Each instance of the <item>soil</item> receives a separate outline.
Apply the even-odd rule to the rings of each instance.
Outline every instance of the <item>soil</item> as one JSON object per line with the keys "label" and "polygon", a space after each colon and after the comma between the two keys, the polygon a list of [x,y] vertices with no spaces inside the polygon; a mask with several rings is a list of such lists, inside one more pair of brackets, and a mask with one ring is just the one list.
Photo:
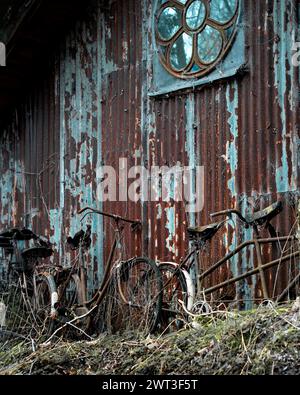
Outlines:
{"label": "soil", "polygon": [[35,352],[27,342],[16,343],[8,349],[0,345],[0,375],[26,374],[37,375],[111,375],[115,374],[128,375],[158,375],[177,374],[200,375],[296,375],[300,374],[300,313],[297,303],[278,308],[270,307],[261,307],[255,310],[246,312],[218,312],[205,316],[199,316],[187,324],[184,329],[177,332],[145,337],[134,332],[121,333],[113,335],[103,334],[91,341],[70,342],[60,339],[53,344],[41,345]]}

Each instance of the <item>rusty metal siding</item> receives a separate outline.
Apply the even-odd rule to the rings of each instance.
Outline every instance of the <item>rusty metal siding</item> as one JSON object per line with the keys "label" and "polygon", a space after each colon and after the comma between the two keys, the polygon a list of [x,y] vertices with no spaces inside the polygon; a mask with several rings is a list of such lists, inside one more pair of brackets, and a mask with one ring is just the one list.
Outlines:
{"label": "rusty metal siding", "polygon": [[[130,1],[126,2],[112,2],[111,7],[103,13],[102,21],[103,35],[103,61],[102,68],[103,72],[102,93],[102,128],[103,132],[102,149],[102,164],[106,166],[112,166],[116,171],[119,179],[119,158],[126,158],[128,162],[128,169],[142,164],[143,150],[142,146],[141,103],[141,95],[143,79],[142,48],[142,37],[140,33],[142,21],[142,8],[140,2]],[[122,202],[106,202],[102,205],[106,211],[133,218],[141,219],[142,212],[140,203],[120,201]],[[141,234],[127,231],[125,235],[126,251],[128,256],[142,254],[142,245]],[[104,241],[105,249],[103,257],[107,258],[109,254],[109,248],[112,244],[114,234],[111,223],[105,219],[104,226]]]}
{"label": "rusty metal siding", "polygon": [[[186,147],[188,147],[183,163],[196,162],[205,166],[205,206],[203,212],[197,217],[196,222],[203,224],[210,222],[209,213],[238,205],[244,212],[264,207],[281,196],[288,205],[276,221],[281,234],[287,234],[296,217],[289,206],[299,194],[299,70],[291,65],[291,45],[297,26],[297,1],[256,1],[245,3],[245,19],[246,43],[249,72],[243,76],[227,82],[216,83],[197,92],[181,97],[177,95],[176,99],[157,100],[151,118],[156,120],[154,137],[158,140],[155,150],[158,158],[170,165],[181,159]],[[165,259],[174,259],[183,254],[183,245],[178,249],[173,247],[178,240],[184,240],[186,221],[178,219],[183,210],[183,205],[174,203],[170,208],[163,204],[159,204],[159,212],[164,214],[158,218],[154,206],[151,210],[152,234],[154,238],[152,256]],[[207,258],[204,262],[204,270],[212,260],[233,249],[237,242],[252,237],[251,233],[238,225],[229,224],[224,234],[220,234],[212,243]],[[233,259],[227,271],[219,270],[210,281],[215,282],[228,277],[228,271],[237,274],[253,264],[253,251],[244,251],[241,259]],[[249,281],[242,291],[245,298],[253,297],[252,290],[259,287],[254,278],[254,284]],[[283,266],[280,270],[278,291],[282,289],[288,278],[288,272]],[[178,148],[174,130],[181,124],[181,136],[183,140]],[[276,269],[269,271],[267,275],[270,284],[276,272]],[[177,118],[182,100],[185,108],[181,118]],[[190,218],[188,223],[193,224],[196,218]],[[161,238],[161,231],[165,232],[165,238]],[[196,138],[196,144],[188,144]]]}
{"label": "rusty metal siding", "polygon": [[[291,65],[291,43],[297,27],[297,9],[299,2],[295,0],[265,0],[245,1],[245,19],[243,25],[246,35],[246,50],[249,70],[242,75],[198,89],[190,93],[182,92],[169,97],[149,98],[148,93],[152,77],[152,24],[153,0],[119,0],[95,7],[86,21],[79,22],[74,30],[63,40],[60,50],[52,60],[51,71],[29,95],[26,103],[16,109],[11,125],[1,133],[0,222],[2,228],[8,225],[32,225],[35,231],[49,235],[56,248],[56,259],[65,264],[73,258],[65,247],[66,236],[79,228],[78,208],[86,204],[95,205],[117,214],[143,219],[143,234],[126,233],[127,255],[146,254],[155,259],[176,261],[187,249],[186,227],[197,223],[204,224],[210,222],[209,213],[238,205],[244,212],[267,205],[281,196],[287,203],[284,213],[275,220],[282,235],[288,233],[295,217],[288,205],[299,194],[299,69]],[[196,164],[205,166],[205,208],[199,215],[185,215],[183,203],[173,202],[106,202],[102,205],[96,201],[96,192],[100,177],[96,170],[101,165],[109,165],[118,169],[120,157],[128,158],[128,165],[167,166]],[[89,260],[88,269],[90,290],[98,284],[113,236],[109,222],[95,217],[93,223],[93,247]],[[238,225],[236,231],[230,222],[212,243],[203,260],[203,270],[211,260],[234,248],[237,242],[251,237],[251,232]],[[249,251],[209,279],[210,284],[253,265],[253,253]],[[245,282],[240,291],[245,299],[261,294],[259,280]],[[288,272],[281,268],[279,290],[286,284]],[[268,274],[270,285],[274,271]],[[170,185],[169,196],[173,193]]]}

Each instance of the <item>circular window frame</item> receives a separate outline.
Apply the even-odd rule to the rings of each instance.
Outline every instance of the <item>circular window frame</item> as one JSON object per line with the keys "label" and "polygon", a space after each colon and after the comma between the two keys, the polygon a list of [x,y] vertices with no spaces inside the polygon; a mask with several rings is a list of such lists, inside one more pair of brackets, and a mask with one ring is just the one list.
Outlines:
{"label": "circular window frame", "polygon": [[[231,19],[224,23],[219,22],[210,17],[210,0],[201,0],[206,8],[206,16],[200,27],[194,31],[186,24],[186,14],[189,7],[196,0],[189,0],[184,4],[176,0],[168,0],[163,4],[159,5],[159,0],[157,0],[155,5],[154,22],[154,29],[155,43],[160,62],[167,72],[177,79],[187,80],[205,77],[216,68],[217,65],[225,58],[235,39],[237,32],[237,23],[239,18],[241,7],[241,1],[237,0],[234,13]],[[200,60],[198,53],[198,35],[208,26],[210,26],[218,31],[222,37],[222,47],[215,61],[211,63],[206,63]],[[193,46],[191,60],[186,66],[179,70],[175,70],[171,65],[170,56],[171,50],[175,42],[184,32],[192,36]],[[181,25],[177,32],[170,39],[166,40],[161,38],[158,29],[158,24],[161,13],[168,7],[176,8],[181,11]],[[233,30],[228,39],[226,36],[226,30],[234,26]],[[201,68],[201,70],[191,71],[195,65]],[[166,48],[164,54],[162,48]]]}

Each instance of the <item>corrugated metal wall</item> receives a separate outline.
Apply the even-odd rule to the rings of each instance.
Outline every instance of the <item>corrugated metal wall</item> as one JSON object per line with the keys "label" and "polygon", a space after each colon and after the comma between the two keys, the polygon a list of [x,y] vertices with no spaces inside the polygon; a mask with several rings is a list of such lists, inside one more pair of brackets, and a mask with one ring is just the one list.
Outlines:
{"label": "corrugated metal wall", "polygon": [[[153,0],[120,0],[108,2],[104,10],[99,6],[91,11],[88,19],[81,23],[63,40],[60,50],[51,61],[51,71],[28,96],[26,103],[15,110],[11,125],[1,132],[0,223],[2,228],[13,225],[31,225],[35,231],[49,235],[57,250],[55,259],[65,264],[70,258],[70,254],[65,248],[65,237],[79,228],[79,219],[75,211],[86,204],[102,207],[96,200],[96,189],[101,177],[96,168],[103,164],[118,167],[120,157],[128,157],[128,165],[203,165],[205,169],[205,209],[198,215],[186,216],[183,204],[175,202],[140,203],[126,202],[107,202],[102,205],[105,210],[143,220],[142,235],[126,233],[128,255],[146,254],[160,260],[175,260],[184,254],[188,244],[185,232],[187,224],[210,222],[209,213],[237,205],[245,212],[254,208],[264,207],[281,196],[287,202],[287,206],[276,222],[282,235],[288,232],[295,218],[289,205],[299,193],[299,69],[291,65],[292,51],[291,43],[299,25],[298,0],[265,0],[245,1],[245,17],[244,24],[249,71],[229,80],[215,83],[191,93],[176,94],[169,97],[149,98],[148,91],[152,77],[152,24]],[[90,289],[97,286],[113,235],[111,223],[95,217],[93,224],[94,241],[88,268]],[[210,259],[234,248],[238,241],[252,236],[250,231],[229,224],[206,251]],[[219,271],[211,281],[227,278],[229,272],[235,273],[254,264],[250,250],[239,260],[233,260],[228,270]],[[259,283],[249,281],[242,286],[243,298],[254,297],[253,289],[259,295]],[[279,291],[287,280],[287,270],[281,269]],[[270,285],[275,271],[268,273]],[[209,265],[209,259],[204,259],[204,266]]]}

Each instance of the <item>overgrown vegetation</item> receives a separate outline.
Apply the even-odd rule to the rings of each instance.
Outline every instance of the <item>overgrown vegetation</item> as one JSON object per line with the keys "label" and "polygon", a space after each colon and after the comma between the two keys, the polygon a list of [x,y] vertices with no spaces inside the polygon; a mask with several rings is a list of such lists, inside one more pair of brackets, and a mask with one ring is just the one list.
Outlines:
{"label": "overgrown vegetation", "polygon": [[10,346],[10,348],[0,347],[0,373],[7,375],[18,374],[71,375],[84,374],[198,374],[232,375],[283,374],[300,374],[300,314],[299,302],[279,308],[270,307],[261,307],[256,310],[245,312],[216,312],[210,315],[197,317],[180,332],[144,338],[133,332],[111,335],[103,334],[95,340],[86,342],[66,342],[59,340],[54,344],[41,346],[33,353],[29,345],[21,342]]}

